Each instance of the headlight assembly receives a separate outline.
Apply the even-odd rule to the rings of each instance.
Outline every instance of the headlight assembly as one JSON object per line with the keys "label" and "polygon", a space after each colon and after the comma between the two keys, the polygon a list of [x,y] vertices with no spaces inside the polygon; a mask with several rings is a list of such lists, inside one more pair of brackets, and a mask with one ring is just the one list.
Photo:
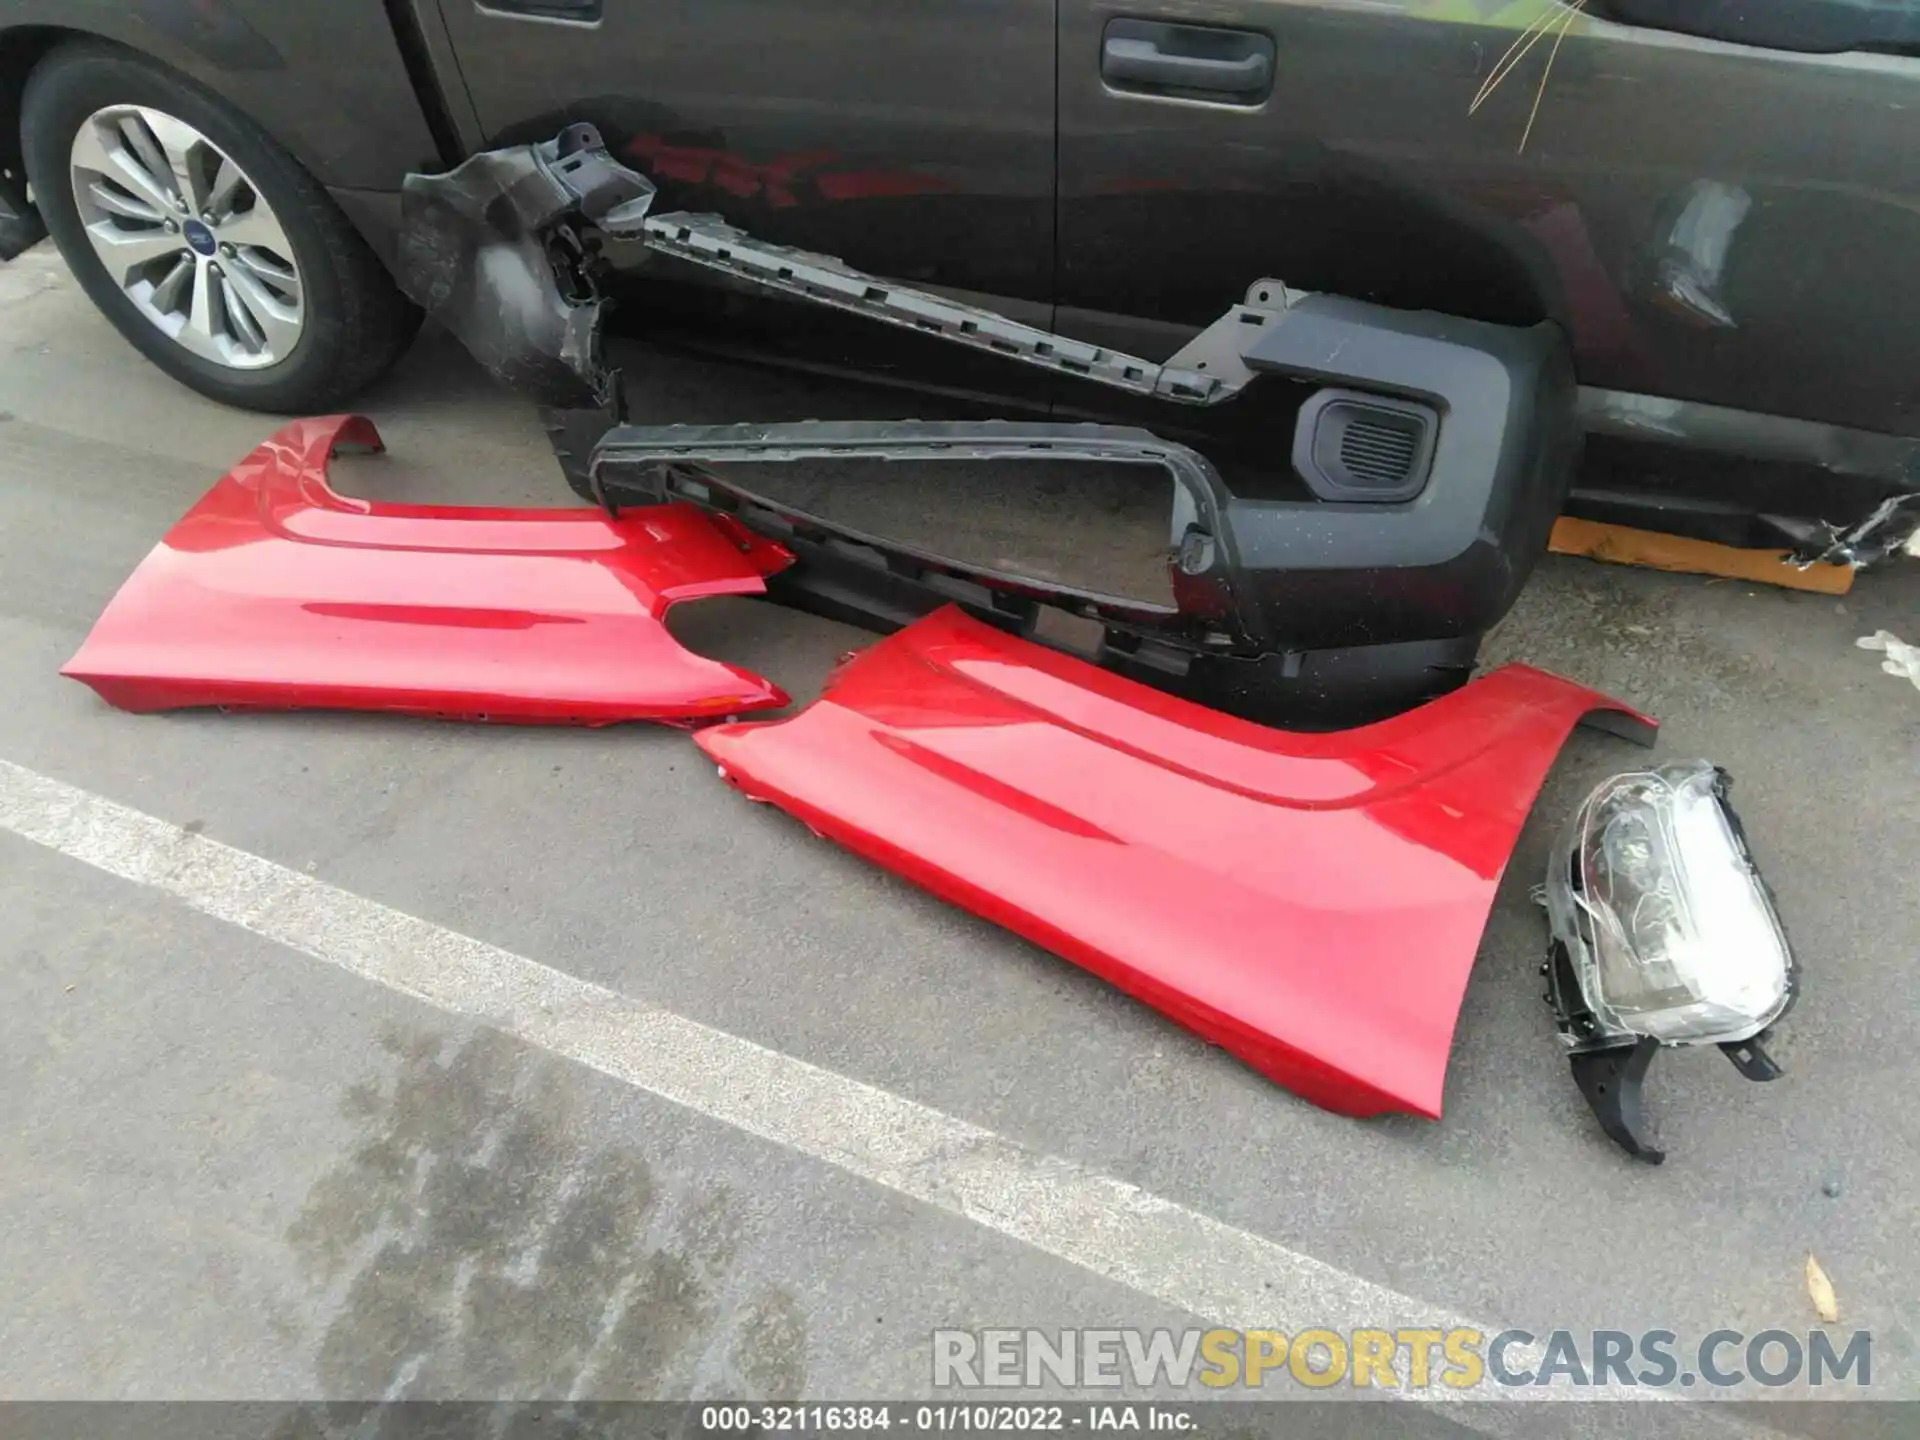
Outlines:
{"label": "headlight assembly", "polygon": [[1727,802],[1729,777],[1707,761],[1692,761],[1614,776],[1597,787],[1579,808],[1552,853],[1544,896],[1553,938],[1543,972],[1576,1081],[1608,1135],[1635,1157],[1658,1164],[1665,1156],[1647,1142],[1642,1127],[1639,1087],[1654,1054],[1661,1045],[1718,1044],[1747,1079],[1769,1081],[1782,1073],[1761,1045],[1764,1033],[1792,1004],[1796,980],[1794,960],[1767,888],[1751,859],[1738,819]]}

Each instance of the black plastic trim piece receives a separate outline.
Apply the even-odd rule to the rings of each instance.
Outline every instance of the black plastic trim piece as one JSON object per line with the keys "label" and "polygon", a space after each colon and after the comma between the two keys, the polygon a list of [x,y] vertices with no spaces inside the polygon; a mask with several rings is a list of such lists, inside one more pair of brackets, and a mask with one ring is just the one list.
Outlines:
{"label": "black plastic trim piece", "polygon": [[1632,1157],[1656,1166],[1664,1162],[1665,1152],[1653,1146],[1646,1135],[1642,1098],[1642,1084],[1659,1044],[1649,1037],[1628,1045],[1577,1053],[1569,1058],[1574,1080],[1606,1134]]}
{"label": "black plastic trim piece", "polygon": [[[1258,650],[1257,621],[1234,604],[1232,543],[1221,527],[1227,494],[1213,466],[1196,452],[1135,428],[1079,424],[890,421],[884,422],[799,422],[777,425],[617,427],[601,438],[588,465],[592,492],[608,506],[679,498],[727,512],[784,544],[812,546],[807,555],[836,573],[829,582],[841,619],[854,617],[852,564],[888,577],[871,618],[874,628],[891,628],[917,612],[902,579],[920,587],[928,606],[958,602],[996,624],[1018,614],[1022,634],[1030,630],[1034,605],[1048,605],[1150,641],[1198,653],[1213,650]],[[692,467],[709,464],[802,461],[811,459],[948,460],[1064,460],[1153,465],[1164,467],[1186,498],[1180,536],[1169,545],[1168,568],[1178,608],[1169,608],[978,565],[854,529]],[[789,573],[788,593],[809,583],[805,563]]]}
{"label": "black plastic trim piece", "polygon": [[[1204,457],[1142,431],[1093,426],[810,425],[624,432],[588,471],[590,493],[646,485],[664,461],[786,460],[854,453],[880,458],[1083,458],[1163,464],[1180,480],[1169,544],[1178,613],[1149,619],[1140,608],[1038,579],[990,573],[834,527],[742,490],[715,489],[777,524],[864,548],[892,571],[988,589],[995,605],[1044,603],[1097,619],[1138,643],[1126,658],[1187,675],[1191,657],[1242,661],[1202,680],[1249,712],[1294,723],[1355,723],[1427,700],[1466,679],[1478,638],[1505,613],[1545,546],[1579,453],[1572,368],[1564,336],[1553,324],[1516,328],[1299,292],[1268,278],[1163,365],[1073,340],[976,307],[858,272],[833,258],[762,242],[712,216],[651,213],[652,182],[610,157],[592,126],[572,125],[549,143],[483,152],[444,176],[408,176],[402,195],[401,287],[457,335],[494,375],[554,411],[619,410],[618,385],[600,358],[599,236],[627,238],[772,289],[1140,395],[1184,405],[1223,404],[1264,372],[1284,375],[1437,416],[1426,483],[1405,498],[1232,498]],[[563,464],[578,485],[579,459],[562,423]]]}
{"label": "black plastic trim piece", "polygon": [[1163,365],[1057,334],[963,302],[854,270],[834,257],[762,241],[714,216],[676,212],[646,217],[643,225],[619,232],[643,240],[650,249],[805,301],[863,315],[878,322],[935,336],[947,342],[1137,394],[1196,404],[1218,403],[1233,393],[1217,379],[1170,361]]}
{"label": "black plastic trim piece", "polygon": [[1252,370],[1431,403],[1442,415],[1428,492],[1405,511],[1411,523],[1384,527],[1375,513],[1330,506],[1304,516],[1295,550],[1323,555],[1322,567],[1372,563],[1397,566],[1443,564],[1470,549],[1491,511],[1509,508],[1518,498],[1497,493],[1527,479],[1525,502],[1536,509],[1540,551],[1571,476],[1579,442],[1571,362],[1560,330],[1549,322],[1524,330],[1424,312],[1400,311],[1334,296],[1312,295],[1293,304],[1283,322],[1265,327],[1244,355]]}
{"label": "black plastic trim piece", "polygon": [[1581,442],[1572,365],[1563,334],[1549,322],[1523,330],[1426,312],[1400,311],[1322,294],[1295,299],[1279,321],[1259,328],[1244,353],[1249,369],[1430,405],[1440,416],[1428,478],[1417,497],[1392,505],[1235,499],[1227,517],[1251,586],[1250,600],[1271,617],[1273,638],[1284,646],[1317,648],[1373,641],[1441,640],[1482,634],[1507,611],[1542,553],[1576,467]]}
{"label": "black plastic trim piece", "polygon": [[1200,703],[1250,719],[1301,729],[1346,727],[1385,718],[1461,687],[1473,674],[1481,636],[1475,634],[1448,639],[1356,644],[1336,647],[1290,648],[1254,657],[1201,655],[1192,661],[1182,693]]}
{"label": "black plastic trim piece", "polygon": [[[1471,674],[1481,629],[1450,636],[1411,638],[1353,628],[1330,645],[1292,644],[1279,633],[1299,620],[1267,610],[1257,596],[1291,578],[1250,557],[1285,548],[1282,537],[1295,517],[1307,524],[1322,502],[1250,503],[1232,499],[1208,460],[1188,448],[1127,426],[994,422],[800,422],[779,425],[620,427],[606,433],[589,462],[590,493],[609,506],[682,498],[727,513],[794,550],[802,561],[769,586],[773,597],[884,631],[948,602],[1031,638],[1039,605],[1100,621],[1107,633],[1100,660],[1117,670],[1247,718],[1305,728],[1350,725],[1384,717],[1459,687]],[[976,565],[852,529],[731,482],[700,465],[820,459],[1077,459],[1163,465],[1177,482],[1168,554],[1176,611]],[[1327,569],[1336,557],[1316,557],[1311,580],[1364,622],[1364,589],[1388,586],[1380,572]],[[1378,523],[1404,524],[1399,507],[1351,507]]]}
{"label": "black plastic trim piece", "polygon": [[[1378,504],[1403,502],[1415,498],[1425,486],[1431,470],[1440,417],[1431,405],[1344,388],[1329,388],[1317,392],[1302,405],[1296,420],[1293,454],[1294,469],[1314,492],[1323,500]],[[1357,421],[1367,416],[1382,416],[1411,433],[1400,478],[1393,484],[1368,483],[1353,473],[1347,449]]]}
{"label": "black plastic trim piece", "polygon": [[1773,1058],[1761,1042],[1760,1035],[1746,1040],[1723,1042],[1719,1047],[1740,1074],[1750,1081],[1764,1083],[1779,1079],[1785,1074],[1784,1069]]}

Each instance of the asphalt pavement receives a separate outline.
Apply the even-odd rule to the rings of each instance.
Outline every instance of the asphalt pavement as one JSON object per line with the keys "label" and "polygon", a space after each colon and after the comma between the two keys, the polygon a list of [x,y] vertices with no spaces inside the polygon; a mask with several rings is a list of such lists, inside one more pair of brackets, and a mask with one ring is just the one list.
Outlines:
{"label": "asphalt pavement", "polygon": [[[1549,1330],[1809,1331],[1808,1253],[1832,1276],[1846,1329],[1872,1331],[1874,1394],[1920,1397],[1920,1087],[1913,966],[1920,927],[1920,694],[1853,644],[1880,627],[1920,641],[1920,562],[1867,575],[1844,600],[1549,558],[1487,648],[1619,694],[1663,720],[1658,756],[1722,763],[1804,965],[1804,994],[1774,1046],[1786,1078],[1750,1085],[1713,1051],[1662,1056],[1648,1090],[1667,1165],[1635,1165],[1604,1141],[1570,1082],[1538,992],[1543,923],[1529,897],[1553,829],[1594,781],[1642,752],[1588,732],[1569,742],[1509,868],[1459,1021],[1442,1122],[1345,1120],[1315,1109],[1060,960],[916,891],[722,786],[684,735],[668,728],[512,729],[357,715],[123,715],[56,673],[126,575],[174,520],[275,422],[208,403],[149,368],[97,315],[44,247],[0,271],[0,1097],[0,1398],[924,1397],[934,1329],[1467,1323]],[[458,503],[569,503],[531,407],[496,390],[450,341],[430,334],[366,402],[390,453],[338,462],[340,488],[379,498]],[[684,642],[810,695],[862,632],[752,601],[683,605],[672,622]],[[1532,1410],[1522,1427],[1456,1408],[1395,1411],[1403,1433],[1690,1433],[1716,1418],[1660,1405],[1618,1419]],[[774,379],[755,370],[664,362],[636,406],[663,419],[749,419]],[[1769,1421],[1788,1433],[1852,1433],[1802,1411]],[[1125,558],[1127,541],[1092,520],[1087,546]]]}

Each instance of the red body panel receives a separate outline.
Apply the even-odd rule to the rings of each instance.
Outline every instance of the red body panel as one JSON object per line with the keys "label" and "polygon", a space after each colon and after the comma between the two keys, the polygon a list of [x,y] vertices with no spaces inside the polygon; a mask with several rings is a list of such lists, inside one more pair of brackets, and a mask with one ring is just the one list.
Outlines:
{"label": "red body panel", "polygon": [[633,511],[614,519],[592,509],[504,509],[391,505],[339,496],[327,484],[325,467],[338,445],[379,448],[375,427],[362,417],[301,420],[282,429],[219,481],[133,572],[62,673],[88,683],[111,704],[138,712],[186,706],[367,709],[498,721],[583,723],[718,716],[786,704],[786,695],[764,678],[688,652],[672,638],[661,618],[673,602],[710,596],[756,594],[792,557],[780,547],[681,504]]}
{"label": "red body panel", "polygon": [[1321,1106],[1352,1115],[1400,1110],[1437,1118],[1457,1011],[1502,870],[1537,792],[1569,731],[1591,710],[1622,711],[1629,726],[1650,736],[1652,723],[1604,695],[1525,666],[1507,666],[1409,714],[1332,735],[1280,732],[1205,710],[946,610],[913,625],[847,661],[820,700],[789,720],[708,727],[694,738],[748,796],[774,803],[862,855],[1106,978]]}

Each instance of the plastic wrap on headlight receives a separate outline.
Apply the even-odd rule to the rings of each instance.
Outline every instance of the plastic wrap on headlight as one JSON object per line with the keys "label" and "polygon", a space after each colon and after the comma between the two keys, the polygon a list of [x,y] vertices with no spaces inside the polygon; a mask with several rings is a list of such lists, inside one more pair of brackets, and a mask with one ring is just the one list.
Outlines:
{"label": "plastic wrap on headlight", "polygon": [[1661,1155],[1639,1135],[1638,1086],[1653,1052],[1661,1045],[1718,1044],[1748,1079],[1771,1080],[1781,1073],[1761,1044],[1761,1035],[1791,1005],[1795,986],[1794,960],[1768,890],[1752,862],[1740,824],[1729,804],[1726,772],[1702,760],[1614,776],[1596,788],[1576,812],[1553,851],[1544,892],[1554,943],[1543,971],[1577,1079],[1610,1135],[1637,1156],[1657,1162]]}
{"label": "plastic wrap on headlight", "polygon": [[1601,1034],[1648,1036],[1670,1045],[1744,1039],[1766,1028],[1787,1007],[1791,958],[1784,933],[1726,802],[1724,773],[1706,762],[1688,762],[1614,777],[1597,788],[1577,812],[1556,850],[1546,896],[1554,932],[1568,947],[1582,993]]}

